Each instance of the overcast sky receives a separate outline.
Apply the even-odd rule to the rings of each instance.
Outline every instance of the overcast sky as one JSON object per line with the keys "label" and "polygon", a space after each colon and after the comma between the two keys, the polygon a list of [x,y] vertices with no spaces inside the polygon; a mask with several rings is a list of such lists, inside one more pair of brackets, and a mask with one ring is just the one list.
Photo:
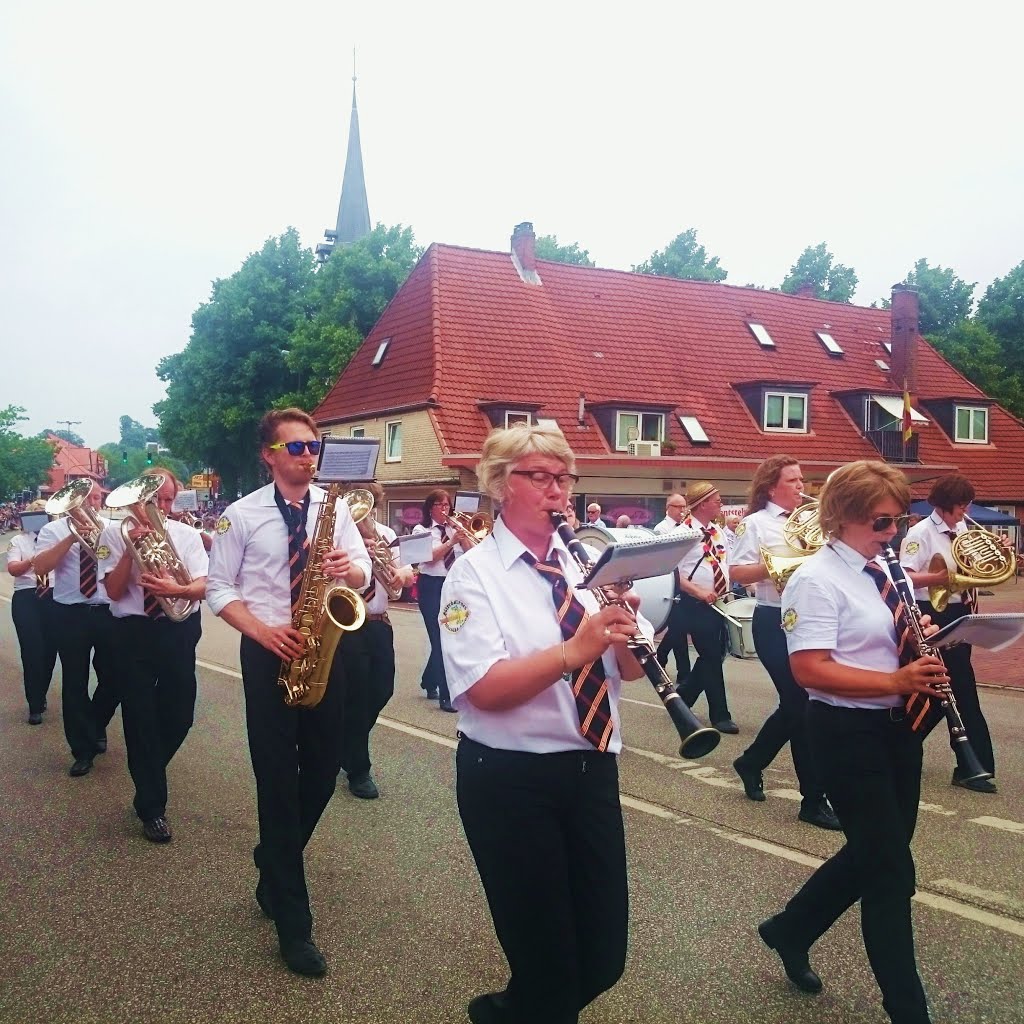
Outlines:
{"label": "overcast sky", "polygon": [[433,241],[506,251],[514,223],[531,219],[537,232],[580,243],[600,266],[629,269],[689,226],[729,273],[728,284],[777,286],[805,246],[822,242],[859,276],[858,303],[880,299],[920,256],[984,287],[1024,259],[1024,137],[1020,113],[1020,5],[1009,3],[686,3],[386,3],[308,0],[296,4],[181,0],[174,5],[104,0],[8,0],[0,17],[0,222],[3,226],[0,325],[5,360],[0,402],[27,408],[26,434],[66,421],[93,446],[117,439],[120,414],[155,426],[152,404],[164,397],[155,364],[188,343],[192,311],[264,241],[293,224],[310,247],[335,220],[347,141],[353,48],[357,48],[358,100],[371,221],[410,225],[422,246]]}

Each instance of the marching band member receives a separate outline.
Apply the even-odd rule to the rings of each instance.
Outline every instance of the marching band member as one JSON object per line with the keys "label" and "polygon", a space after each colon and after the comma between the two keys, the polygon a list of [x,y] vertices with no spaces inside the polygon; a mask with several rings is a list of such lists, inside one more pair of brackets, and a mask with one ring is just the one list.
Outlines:
{"label": "marching band member", "polygon": [[[64,516],[45,525],[37,535],[33,566],[36,575],[50,574],[53,588],[53,622],[62,672],[62,706],[65,735],[74,760],[68,771],[72,777],[81,777],[91,772],[94,757],[107,749],[106,729],[120,701],[119,687],[115,680],[117,665],[113,635],[113,623],[106,594],[97,582],[97,556],[78,541],[70,529],[68,516]],[[94,486],[84,500],[94,511],[100,508],[101,490]],[[90,656],[99,683],[90,700],[89,688]]]}
{"label": "marching band member", "polygon": [[[346,632],[341,641],[347,672],[343,717],[342,769],[346,772],[348,788],[354,796],[364,799],[376,799],[380,793],[371,773],[369,735],[380,713],[394,694],[395,658],[393,629],[388,615],[389,597],[386,589],[375,578],[363,596],[366,605],[365,623],[357,630]],[[412,567],[398,565],[399,552],[397,547],[386,547],[396,581],[407,587],[412,581]],[[372,511],[369,515],[379,544],[387,546],[397,539],[392,528],[378,522]],[[375,510],[382,507],[383,490],[379,483],[371,482],[364,486],[373,494]]]}
{"label": "marching band member", "polygon": [[441,590],[446,576],[456,559],[472,546],[464,538],[464,531],[450,522],[451,500],[447,490],[437,489],[429,493],[423,503],[422,520],[413,530],[414,534],[431,533],[433,547],[431,560],[420,563],[417,581],[418,603],[430,642],[430,653],[422,674],[420,685],[429,700],[438,699],[440,711],[453,712],[441,651],[438,618]]}
{"label": "marching band member", "polygon": [[638,628],[633,615],[618,605],[600,608],[591,591],[574,589],[583,577],[551,523],[550,512],[562,512],[576,478],[574,455],[558,429],[520,425],[489,433],[476,471],[482,489],[503,505],[492,534],[456,562],[444,583],[441,601],[442,646],[453,702],[460,714],[457,759],[457,798],[461,818],[486,894],[497,936],[509,963],[510,977],[504,992],[476,996],[467,1009],[473,1024],[572,1024],[582,1008],[618,981],[625,963],[628,907],[625,853],[615,754],[621,749],[618,703],[621,679],[644,674],[624,643]]}
{"label": "marching band member", "polygon": [[[953,474],[937,479],[926,500],[933,506],[932,514],[910,527],[901,547],[900,560],[915,588],[915,596],[922,611],[941,627],[975,611],[975,593],[971,591],[951,594],[946,609],[938,613],[929,600],[928,587],[948,582],[947,569],[929,570],[933,556],[940,554],[952,565],[951,547],[955,536],[968,530],[964,517],[975,496],[974,486],[963,475]],[[961,643],[943,649],[943,658],[950,676],[952,691],[972,746],[983,768],[994,777],[995,771],[994,753],[990,734],[979,700],[976,680],[971,660],[972,648],[971,644]],[[955,768],[950,784],[981,793],[997,793],[995,781],[987,779],[961,780]],[[923,732],[926,737],[939,719],[935,717]]]}
{"label": "marching band member", "polygon": [[[328,967],[312,938],[312,922],[302,853],[334,791],[341,762],[343,658],[335,657],[325,695],[316,707],[288,707],[277,681],[282,665],[304,655],[304,636],[292,626],[292,585],[291,560],[302,566],[326,492],[310,484],[320,446],[315,421],[299,408],[268,411],[259,426],[260,455],[273,481],[230,505],[219,520],[210,562],[207,595],[209,608],[241,633],[240,649],[248,738],[258,800],[259,842],[253,856],[260,875],[255,897],[264,913],[275,920],[281,953],[290,970],[303,975],[322,975]],[[333,546],[323,558],[323,572],[359,590],[369,582],[371,566],[346,502],[337,501]]]}
{"label": "marching band member", "polygon": [[781,598],[759,551],[786,546],[783,528],[790,515],[801,503],[804,483],[797,459],[786,455],[774,455],[759,466],[752,480],[748,514],[740,523],[730,559],[730,578],[744,586],[755,586],[756,606],[753,615],[752,628],[755,650],[779,694],[779,704],[763,724],[752,744],[732,763],[750,800],[765,801],[762,773],[789,741],[802,799],[798,819],[828,830],[840,830],[840,825],[828,802],[809,747],[806,726],[807,693],[796,681],[791,673],[785,633],[781,627]]}
{"label": "marching band member", "polygon": [[[166,817],[168,793],[166,769],[193,725],[197,685],[195,670],[197,645],[202,634],[200,602],[204,596],[209,559],[196,530],[168,517],[175,496],[181,485],[169,470],[146,470],[143,475],[165,477],[152,501],[165,517],[164,528],[192,582],[184,583],[165,573],[142,572],[125,544],[119,520],[104,529],[100,542],[106,551],[99,564],[99,576],[109,598],[122,681],[122,714],[129,771],[135,786],[134,809],[143,826],[144,838],[155,843],[168,843],[173,836]],[[194,610],[180,622],[167,617],[159,603],[158,598],[195,603]],[[152,525],[139,522],[128,534],[133,545],[154,534]]]}
{"label": "marching band member", "polygon": [[703,543],[695,544],[680,561],[677,569],[681,605],[698,657],[690,675],[677,692],[690,708],[702,692],[706,695],[711,723],[720,733],[735,734],[740,730],[730,717],[722,663],[725,620],[712,606],[729,592],[729,569],[724,533],[715,522],[721,511],[721,496],[717,487],[706,481],[692,483],[687,492],[688,514],[686,524],[702,531]]}
{"label": "marching band member", "polygon": [[[18,638],[23,668],[24,690],[28,707],[28,724],[40,725],[47,706],[47,695],[57,657],[57,650],[52,619],[52,590],[48,583],[40,585],[33,570],[32,561],[38,531],[29,529],[23,525],[22,530],[11,539],[7,553],[7,570],[14,579],[14,589],[11,606],[12,618]],[[38,500],[28,505],[24,512],[43,512],[44,501]]]}
{"label": "marching band member", "polygon": [[[675,659],[677,688],[682,686],[690,673],[689,641],[684,604],[678,598],[682,595],[678,565],[674,573],[673,603],[669,613],[664,634],[656,653],[657,661],[665,668],[670,652]],[[688,506],[685,495],[677,492],[667,497],[665,518],[654,527],[654,534],[661,536],[668,535],[680,527],[687,527]]]}
{"label": "marching band member", "polygon": [[846,837],[844,848],[819,867],[781,912],[758,926],[763,941],[777,952],[791,981],[806,992],[819,992],[823,983],[809,965],[808,950],[848,908],[860,899],[863,940],[887,1012],[893,1024],[928,1024],[929,1015],[915,960],[910,900],[915,890],[915,869],[910,846],[918,811],[922,757],[921,737],[905,722],[905,699],[914,692],[940,699],[932,686],[947,679],[941,660],[930,655],[912,660],[914,647],[898,644],[895,614],[904,618],[880,552],[894,537],[910,503],[910,490],[902,473],[880,461],[858,461],[838,469],[829,477],[820,496],[820,522],[830,541],[800,567],[784,588],[782,622],[786,631],[793,675],[810,696],[807,714],[811,750]]}

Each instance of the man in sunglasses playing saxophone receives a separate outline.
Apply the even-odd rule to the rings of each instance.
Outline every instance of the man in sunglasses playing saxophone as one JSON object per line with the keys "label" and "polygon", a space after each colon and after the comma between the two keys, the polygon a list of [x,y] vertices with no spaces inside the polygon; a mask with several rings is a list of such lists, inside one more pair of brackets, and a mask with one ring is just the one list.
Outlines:
{"label": "man in sunglasses playing saxophone", "polygon": [[[292,625],[292,604],[299,578],[292,565],[304,565],[305,546],[311,543],[325,491],[311,484],[320,447],[316,423],[303,410],[292,408],[267,412],[259,426],[260,455],[273,481],[229,506],[217,524],[206,594],[210,609],[242,633],[240,652],[249,746],[257,790],[260,837],[253,856],[260,875],[255,897],[265,915],[275,920],[282,957],[293,972],[310,976],[324,974],[327,962],[312,940],[312,921],[303,863],[304,849],[334,791],[341,760],[343,688],[342,657],[335,658],[323,699],[314,707],[287,706],[278,679],[282,663],[302,657],[305,639]],[[371,564],[345,501],[337,501],[332,549],[323,556],[323,573],[351,588],[362,589],[370,582]]]}

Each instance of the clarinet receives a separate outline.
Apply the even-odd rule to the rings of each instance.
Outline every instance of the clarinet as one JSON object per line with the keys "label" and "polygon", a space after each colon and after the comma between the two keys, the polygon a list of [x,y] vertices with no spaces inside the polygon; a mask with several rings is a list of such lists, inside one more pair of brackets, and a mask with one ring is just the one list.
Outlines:
{"label": "clarinet", "polygon": [[[702,757],[716,748],[722,738],[716,729],[702,725],[678,694],[673,683],[657,660],[655,648],[639,630],[627,642],[627,647],[641,665],[673,722],[681,741],[679,752],[681,757],[690,758]],[[580,571],[586,576],[592,567],[584,545],[577,538],[562,512],[549,512],[550,516],[561,538]],[[592,588],[591,592],[602,607],[615,606],[629,608],[624,601],[611,599],[601,588]]]}
{"label": "clarinet", "polygon": [[[935,683],[933,688],[941,694],[940,708],[944,715],[950,736],[960,778],[966,781],[991,779],[992,775],[983,768],[971,745],[950,684],[946,683]],[[921,612],[914,596],[913,590],[894,550],[890,545],[884,545],[882,555],[889,567],[891,579],[901,599],[907,608],[913,632],[913,643],[919,657],[932,656],[942,661],[940,649],[928,643],[921,622]]]}

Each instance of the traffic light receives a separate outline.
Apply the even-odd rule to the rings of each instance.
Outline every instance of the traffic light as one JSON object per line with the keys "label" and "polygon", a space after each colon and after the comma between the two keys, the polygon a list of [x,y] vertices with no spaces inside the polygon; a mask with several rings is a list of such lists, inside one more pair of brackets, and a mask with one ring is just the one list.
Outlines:
{"label": "traffic light", "polygon": [[128,454],[126,450],[122,450],[121,455],[121,461],[123,465],[126,465],[128,461]]}
{"label": "traffic light", "polygon": [[151,451],[147,451],[146,456],[146,463],[151,466],[153,463],[153,454]]}

